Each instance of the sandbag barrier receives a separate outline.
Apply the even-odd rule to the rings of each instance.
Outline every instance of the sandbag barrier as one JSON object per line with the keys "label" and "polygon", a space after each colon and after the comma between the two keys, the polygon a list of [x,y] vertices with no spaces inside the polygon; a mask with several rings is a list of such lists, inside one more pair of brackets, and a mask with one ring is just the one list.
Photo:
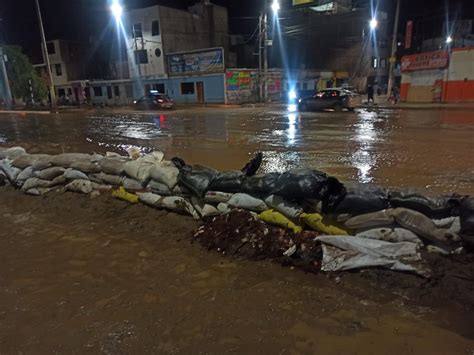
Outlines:
{"label": "sandbag barrier", "polygon": [[[207,222],[196,234],[196,238],[206,247],[224,252],[232,234],[241,249],[251,241],[252,247],[274,258],[281,257],[291,264],[303,263],[309,270],[338,271],[371,267],[382,267],[394,270],[413,272],[423,276],[430,275],[421,257],[425,251],[446,255],[472,251],[474,243],[474,197],[454,195],[433,198],[409,191],[390,191],[370,184],[345,184],[320,171],[305,169],[276,173],[256,174],[264,156],[260,153],[240,171],[221,172],[207,167],[187,164],[180,158],[165,160],[162,151],[143,155],[135,149],[130,151],[128,157],[114,153],[99,154],[65,153],[56,155],[28,154],[22,147],[0,148],[0,185],[11,185],[27,194],[38,196],[57,191],[67,191],[95,195],[109,191],[114,197],[133,203],[140,202],[152,207],[189,215],[197,220],[202,219]],[[234,232],[226,230],[215,233],[217,225],[223,227],[222,221],[235,215],[236,211],[247,211],[252,218],[248,223],[259,223],[284,232],[261,233],[239,236],[239,228]]]}

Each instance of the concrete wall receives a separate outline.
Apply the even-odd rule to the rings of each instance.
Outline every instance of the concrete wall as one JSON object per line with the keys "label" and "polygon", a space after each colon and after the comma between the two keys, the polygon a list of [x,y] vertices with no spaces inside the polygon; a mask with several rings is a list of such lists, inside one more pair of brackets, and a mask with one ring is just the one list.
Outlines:
{"label": "concrete wall", "polygon": [[[59,86],[63,86],[67,85],[69,81],[81,80],[85,79],[86,74],[85,71],[85,61],[87,57],[87,46],[81,43],[58,40],[47,42],[54,47],[54,53],[48,55],[50,62],[52,75],[55,85]],[[61,75],[58,75],[56,68],[57,64],[61,66]]]}
{"label": "concrete wall", "polygon": [[[133,102],[133,89],[131,81],[103,81],[99,82],[89,82],[90,94],[90,98],[92,103],[96,105],[125,105],[129,104]],[[94,88],[99,87],[102,89],[102,95],[99,96],[94,93]],[[117,96],[115,91],[115,87],[118,87],[119,95]],[[109,97],[108,92],[109,87],[111,91],[111,97]]]}
{"label": "concrete wall", "polygon": [[468,49],[455,49],[451,54],[451,61],[448,69],[445,86],[444,87],[444,102],[470,102],[474,101],[474,48]]}

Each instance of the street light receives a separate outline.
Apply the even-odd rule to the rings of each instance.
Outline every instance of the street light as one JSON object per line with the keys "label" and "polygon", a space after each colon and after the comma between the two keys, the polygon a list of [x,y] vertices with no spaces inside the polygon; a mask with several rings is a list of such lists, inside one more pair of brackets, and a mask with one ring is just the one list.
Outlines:
{"label": "street light", "polygon": [[118,0],[113,0],[113,2],[110,8],[112,13],[116,19],[116,20],[120,20],[121,17],[123,12],[123,8],[118,2]]}
{"label": "street light", "polygon": [[372,18],[370,21],[370,29],[373,31],[377,28],[378,24],[378,22],[376,18]]}
{"label": "street light", "polygon": [[278,0],[274,0],[271,6],[272,9],[274,13],[277,13],[280,9],[280,5]]}
{"label": "street light", "polygon": [[448,44],[448,45],[452,43],[453,42],[453,38],[450,36],[449,35],[446,39],[446,44]]}

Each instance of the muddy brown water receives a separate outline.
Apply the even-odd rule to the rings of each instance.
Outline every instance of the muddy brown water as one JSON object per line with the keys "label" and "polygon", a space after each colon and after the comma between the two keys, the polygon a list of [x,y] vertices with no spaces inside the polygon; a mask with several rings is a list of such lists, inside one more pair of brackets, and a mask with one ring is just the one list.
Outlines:
{"label": "muddy brown water", "polygon": [[56,153],[60,151],[103,152],[108,151],[123,151],[132,145],[147,151],[155,149],[162,150],[170,157],[177,155],[192,163],[208,165],[218,169],[239,169],[256,151],[262,151],[265,155],[262,171],[267,172],[306,167],[325,171],[345,181],[370,182],[393,188],[403,187],[426,188],[436,193],[474,193],[474,112],[467,110],[359,110],[355,113],[306,113],[290,112],[277,106],[273,109],[249,108],[223,109],[202,109],[170,111],[159,114],[145,113],[112,114],[108,113],[74,113],[55,115],[0,115],[0,144],[25,144],[35,150]]}

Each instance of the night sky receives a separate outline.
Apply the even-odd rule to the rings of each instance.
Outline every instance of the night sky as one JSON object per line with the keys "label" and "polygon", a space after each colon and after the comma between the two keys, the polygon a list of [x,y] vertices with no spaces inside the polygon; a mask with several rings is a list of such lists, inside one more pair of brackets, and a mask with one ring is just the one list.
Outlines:
{"label": "night sky", "polygon": [[[108,8],[108,0],[40,0],[45,26],[46,35],[48,39],[63,39],[83,41],[92,40],[107,27],[110,16]],[[0,42],[21,45],[25,52],[37,62],[40,58],[40,39],[35,9],[34,0],[0,0]],[[451,17],[474,18],[474,0],[402,0],[402,9],[401,24],[405,23],[407,18],[416,14],[422,14],[427,16],[448,6]],[[212,0],[215,4],[227,6],[229,10],[230,28],[231,33],[249,35],[255,27],[257,19],[248,19],[244,17],[256,17],[263,6],[265,0]],[[158,4],[181,8],[194,4],[197,0],[121,0],[126,8],[134,8]],[[284,0],[288,4],[290,0]],[[428,2],[431,6],[426,6]]]}

